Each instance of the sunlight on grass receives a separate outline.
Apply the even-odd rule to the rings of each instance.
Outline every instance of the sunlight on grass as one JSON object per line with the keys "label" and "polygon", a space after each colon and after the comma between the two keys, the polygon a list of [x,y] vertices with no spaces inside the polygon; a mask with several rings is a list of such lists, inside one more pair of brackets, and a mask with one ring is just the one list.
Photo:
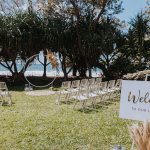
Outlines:
{"label": "sunlight on grass", "polygon": [[115,105],[109,105],[108,108],[100,108],[95,111],[94,110],[88,113],[84,113],[73,109],[73,105],[63,104],[59,106],[55,104],[55,95],[51,96],[39,97],[33,97],[25,95],[25,92],[13,92],[13,101],[14,103],[12,107],[0,107],[0,145],[0,149],[3,150],[15,149],[16,150],[58,150],[76,150],[74,149],[83,150],[108,150],[112,148],[115,144],[120,144],[124,145],[128,150],[131,145],[131,141],[129,137],[126,125],[127,125],[128,121],[123,120],[118,118],[119,112],[119,102]]}

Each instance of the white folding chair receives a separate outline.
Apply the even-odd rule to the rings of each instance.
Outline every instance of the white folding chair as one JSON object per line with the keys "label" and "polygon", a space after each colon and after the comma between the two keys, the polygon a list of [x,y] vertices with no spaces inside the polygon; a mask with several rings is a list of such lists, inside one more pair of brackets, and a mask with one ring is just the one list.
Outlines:
{"label": "white folding chair", "polygon": [[88,87],[86,95],[87,96],[90,101],[91,99],[91,103],[93,107],[95,107],[96,99],[100,96],[98,95],[100,94],[96,93],[98,85],[94,84],[92,84]]}
{"label": "white folding chair", "polygon": [[93,93],[96,94],[95,97],[94,102],[94,106],[97,105],[104,107],[108,107],[104,105],[106,104],[102,103],[103,102],[104,102],[108,94],[107,90],[108,82],[109,81],[104,81],[106,82],[102,82],[99,84],[95,84],[95,89],[94,87]]}
{"label": "white folding chair", "polygon": [[76,80],[72,81],[71,85],[70,92],[77,92],[79,89],[80,84],[80,80]]}
{"label": "white folding chair", "polygon": [[99,86],[98,84],[98,88],[96,92],[99,96],[100,98],[100,102],[105,100],[105,99],[108,94],[107,88],[108,86],[108,81],[103,81],[105,82],[101,82]]}
{"label": "white folding chair", "polygon": [[107,92],[108,90],[109,96],[109,100],[115,91],[114,87],[115,89],[115,85],[116,81],[114,80],[110,80],[108,83]]}
{"label": "white folding chair", "polygon": [[86,101],[87,103],[88,97],[86,95],[84,90],[82,90],[81,86],[79,90],[80,91],[77,91],[75,95],[71,97],[71,98],[75,100],[75,103],[73,108],[75,109],[77,105],[78,101],[80,103],[82,107],[81,108],[83,111],[84,112],[86,105]]}
{"label": "white folding chair", "polygon": [[111,80],[108,82],[107,91],[108,98],[106,102],[112,103],[116,103],[112,100],[114,99],[116,94],[115,93],[115,89],[114,89],[116,81],[115,80]]}
{"label": "white folding chair", "polygon": [[117,80],[114,87],[115,93],[116,95],[114,96],[117,96],[117,94],[120,94],[122,83],[122,79],[117,79]]}
{"label": "white folding chair", "polygon": [[70,97],[76,95],[80,88],[80,80],[75,80],[71,82],[71,86],[69,90],[69,96],[68,94],[69,99],[72,98]]}
{"label": "white folding chair", "polygon": [[84,86],[88,84],[88,80],[86,78],[86,80],[84,79],[81,83],[83,84],[81,85],[80,83],[80,87],[77,93],[76,91],[76,95],[72,96],[72,97],[75,101],[76,100],[74,105],[74,109],[79,101],[81,105],[82,103],[81,107],[82,105],[82,108],[83,112],[86,107],[91,108],[86,105],[89,100],[91,105],[92,104],[94,107],[94,101],[96,97],[97,96],[99,96],[91,91],[96,90],[92,87],[94,87],[94,84],[90,86],[86,86],[86,87]]}
{"label": "white folding chair", "polygon": [[60,101],[65,100],[67,102],[69,97],[71,84],[71,81],[64,81],[66,82],[62,82],[62,86],[60,87],[63,89],[58,92],[58,96],[56,100],[56,104],[60,104]]}
{"label": "white folding chair", "polygon": [[114,89],[118,91],[120,91],[121,90],[122,80],[123,79],[117,79]]}
{"label": "white folding chair", "polygon": [[5,82],[0,82],[0,97],[2,100],[1,106],[2,105],[4,105],[5,101],[5,97],[8,97],[9,101],[8,102],[9,105],[12,105],[12,100],[11,95]]}
{"label": "white folding chair", "polygon": [[87,91],[88,83],[88,79],[82,79],[80,83],[80,90],[85,91]]}

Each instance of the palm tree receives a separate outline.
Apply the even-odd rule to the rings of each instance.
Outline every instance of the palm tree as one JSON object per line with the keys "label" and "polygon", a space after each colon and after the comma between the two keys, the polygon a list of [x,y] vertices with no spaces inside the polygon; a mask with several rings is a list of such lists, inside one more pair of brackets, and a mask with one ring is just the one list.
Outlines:
{"label": "palm tree", "polygon": [[128,49],[133,59],[134,58],[135,58],[134,61],[135,64],[137,65],[138,69],[142,70],[144,66],[146,68],[145,63],[149,58],[149,48],[145,45],[147,45],[148,41],[145,40],[145,37],[148,33],[149,35],[149,20],[145,14],[141,12],[142,13],[138,13],[136,17],[131,20],[130,24],[130,28],[128,33],[128,37],[129,41],[128,44]]}

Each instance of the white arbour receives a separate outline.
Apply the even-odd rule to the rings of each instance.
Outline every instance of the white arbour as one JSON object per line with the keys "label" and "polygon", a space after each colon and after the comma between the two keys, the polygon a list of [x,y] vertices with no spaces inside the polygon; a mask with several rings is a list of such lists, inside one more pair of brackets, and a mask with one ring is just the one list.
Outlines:
{"label": "white arbour", "polygon": [[[53,80],[45,85],[36,85],[30,81],[29,82],[29,78],[28,80],[29,73],[26,72],[28,72],[28,68],[35,64],[38,64],[38,59],[36,59],[40,57],[43,55],[38,54],[36,54],[32,56],[28,59],[27,60],[25,64],[24,65],[24,76],[27,82],[34,87],[41,88],[47,87],[52,85],[55,80],[58,75],[59,77],[59,71],[58,73],[57,68],[53,69],[52,68],[52,72],[50,72],[53,78]],[[35,75],[33,70],[32,72],[31,70],[33,77]],[[44,55],[43,56],[42,60],[44,57],[45,56],[46,58],[46,55]],[[49,62],[47,65],[50,64]],[[39,63],[39,64],[43,65],[40,63]]]}

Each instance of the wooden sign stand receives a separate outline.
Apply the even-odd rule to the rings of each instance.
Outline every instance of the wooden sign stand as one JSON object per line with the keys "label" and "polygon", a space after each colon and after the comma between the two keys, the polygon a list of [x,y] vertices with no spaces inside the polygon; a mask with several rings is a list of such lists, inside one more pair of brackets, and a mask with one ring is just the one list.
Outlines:
{"label": "wooden sign stand", "polygon": [[135,145],[134,141],[132,141],[131,150],[134,150],[134,145]]}

